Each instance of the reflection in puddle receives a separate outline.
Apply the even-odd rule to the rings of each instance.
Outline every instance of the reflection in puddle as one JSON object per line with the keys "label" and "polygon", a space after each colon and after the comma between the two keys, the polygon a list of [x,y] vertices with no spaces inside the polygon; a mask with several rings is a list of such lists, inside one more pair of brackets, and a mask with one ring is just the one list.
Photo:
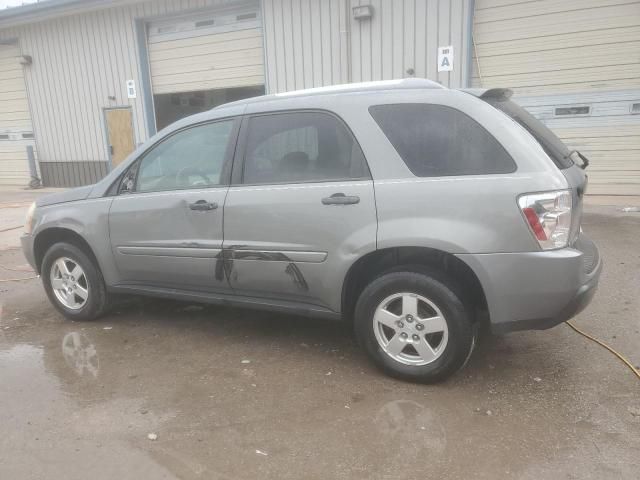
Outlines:
{"label": "reflection in puddle", "polygon": [[410,400],[393,400],[383,405],[377,413],[374,419],[374,423],[378,431],[388,437],[393,437],[395,443],[404,441],[435,453],[443,453],[446,446],[446,433],[442,423],[432,410],[417,402]]}
{"label": "reflection in puddle", "polygon": [[95,347],[84,334],[77,332],[70,332],[63,337],[62,344],[62,352],[67,365],[79,376],[83,376],[89,374],[96,378],[99,371],[99,361],[97,351]]}

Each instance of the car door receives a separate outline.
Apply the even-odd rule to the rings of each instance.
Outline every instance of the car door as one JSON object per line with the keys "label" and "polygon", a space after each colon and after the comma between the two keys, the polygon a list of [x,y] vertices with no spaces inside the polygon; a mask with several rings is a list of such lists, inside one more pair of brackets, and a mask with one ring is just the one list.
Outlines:
{"label": "car door", "polygon": [[363,251],[375,249],[377,221],[372,180],[361,149],[344,122],[332,114],[322,111],[293,111],[249,116],[243,120],[238,149],[234,163],[233,184],[230,188],[225,205],[225,250],[229,257],[229,279],[235,293],[251,296],[273,298],[319,305],[339,312],[342,282],[347,269]]}
{"label": "car door", "polygon": [[118,194],[114,199],[109,214],[110,241],[122,284],[140,284],[185,290],[228,291],[229,287],[218,259],[221,253],[223,238],[223,207],[228,187],[231,162],[239,125],[239,120],[230,119],[187,127],[168,135],[141,156],[123,176]]}

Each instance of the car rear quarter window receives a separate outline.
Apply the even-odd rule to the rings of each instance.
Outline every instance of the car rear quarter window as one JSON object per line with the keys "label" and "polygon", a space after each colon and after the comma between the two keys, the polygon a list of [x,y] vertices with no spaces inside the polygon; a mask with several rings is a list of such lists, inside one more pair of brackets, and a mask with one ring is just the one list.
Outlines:
{"label": "car rear quarter window", "polygon": [[420,177],[498,174],[513,173],[517,168],[515,162],[498,141],[477,122],[462,112],[448,106],[429,104],[391,104],[372,106],[369,110],[372,116],[413,174]]}

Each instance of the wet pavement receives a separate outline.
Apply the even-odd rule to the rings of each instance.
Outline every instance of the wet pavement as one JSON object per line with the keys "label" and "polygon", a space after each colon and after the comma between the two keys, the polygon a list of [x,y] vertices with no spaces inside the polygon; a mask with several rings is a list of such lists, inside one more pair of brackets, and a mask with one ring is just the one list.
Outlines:
{"label": "wet pavement", "polygon": [[[369,364],[344,324],[275,314],[157,300],[130,299],[120,302],[114,312],[94,323],[74,323],[65,320],[49,305],[39,280],[0,282],[0,479],[114,479],[167,478],[194,479],[463,478],[570,479],[640,478],[640,384],[628,369],[606,351],[562,325],[552,330],[483,338],[467,367],[448,382],[435,386],[414,385],[386,378]],[[591,307],[574,322],[626,354],[637,366],[640,362],[640,213],[621,213],[619,208],[589,207],[583,227],[599,244],[606,263],[599,291]],[[20,251],[12,247],[0,250],[0,279],[30,276]]]}

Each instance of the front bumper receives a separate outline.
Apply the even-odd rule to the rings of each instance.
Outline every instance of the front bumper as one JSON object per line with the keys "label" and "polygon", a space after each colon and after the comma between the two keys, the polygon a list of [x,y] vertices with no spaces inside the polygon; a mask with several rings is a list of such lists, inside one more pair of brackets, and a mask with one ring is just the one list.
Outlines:
{"label": "front bumper", "polygon": [[596,246],[585,234],[581,234],[571,247],[558,250],[535,252],[492,254],[462,254],[457,256],[472,268],[482,284],[488,305],[491,331],[495,333],[504,333],[521,330],[544,329],[550,328],[571,318],[586,308],[595,294],[602,268],[602,261]]}
{"label": "front bumper", "polygon": [[35,271],[39,273],[39,269],[36,264],[34,250],[34,237],[30,234],[23,234],[20,238],[22,250],[24,255],[26,259],[30,265]]}

